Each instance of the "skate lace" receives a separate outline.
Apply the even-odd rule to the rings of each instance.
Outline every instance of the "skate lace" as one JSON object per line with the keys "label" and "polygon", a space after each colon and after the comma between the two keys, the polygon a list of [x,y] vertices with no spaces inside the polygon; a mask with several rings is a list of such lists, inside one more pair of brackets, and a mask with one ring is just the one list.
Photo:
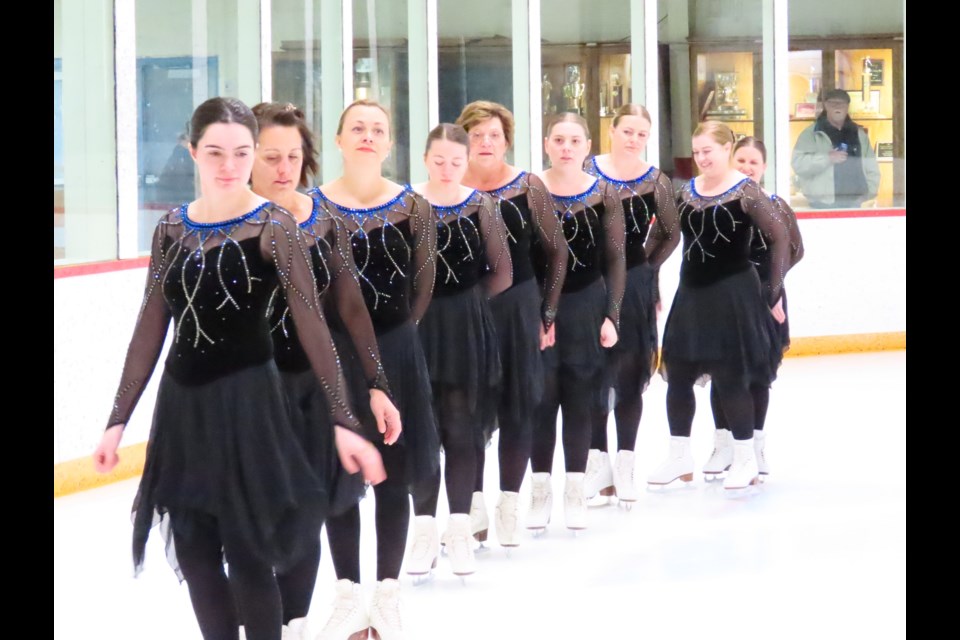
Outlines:
{"label": "skate lace", "polygon": [[426,534],[420,534],[415,539],[411,551],[411,555],[419,559],[425,558],[430,552],[430,536]]}
{"label": "skate lace", "polygon": [[401,630],[401,618],[399,608],[399,599],[396,595],[386,596],[379,593],[376,605],[377,611],[379,616],[389,627],[398,631]]}
{"label": "skate lace", "polygon": [[546,505],[548,493],[545,488],[534,487],[532,491],[532,509],[537,510],[544,509]]}
{"label": "skate lace", "polygon": [[626,461],[622,461],[618,469],[618,474],[622,481],[624,481],[632,483],[634,475],[634,465],[630,464]]}
{"label": "skate lace", "polygon": [[324,628],[324,631],[335,629],[352,615],[357,606],[356,601],[352,598],[337,596],[334,601],[332,614],[328,622]]}

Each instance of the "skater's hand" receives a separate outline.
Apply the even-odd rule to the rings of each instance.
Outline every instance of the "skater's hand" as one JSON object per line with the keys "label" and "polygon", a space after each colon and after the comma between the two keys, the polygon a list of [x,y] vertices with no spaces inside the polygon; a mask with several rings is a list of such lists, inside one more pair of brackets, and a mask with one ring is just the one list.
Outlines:
{"label": "skater's hand", "polygon": [[544,350],[555,345],[555,324],[551,324],[550,329],[545,331],[542,323],[541,323],[539,332],[540,340],[540,351]]}
{"label": "skater's hand", "polygon": [[123,434],[124,424],[117,424],[107,429],[104,433],[98,446],[93,455],[93,460],[96,471],[100,473],[107,473],[113,470],[119,461],[119,457],[116,452]]}
{"label": "skater's hand", "polygon": [[335,437],[337,450],[341,463],[348,473],[361,472],[365,481],[375,485],[386,479],[386,474],[380,454],[372,443],[353,431],[336,425],[335,430]]}
{"label": "skater's hand", "polygon": [[659,317],[659,316],[662,311],[662,301],[658,300],[655,304],[655,308],[657,316]]}
{"label": "skater's hand", "polygon": [[370,389],[370,408],[377,422],[378,431],[384,435],[384,443],[388,445],[394,444],[399,437],[402,431],[402,425],[399,412],[386,393],[378,389]]}
{"label": "skater's hand", "polygon": [[613,323],[609,318],[605,318],[600,331],[600,343],[602,347],[607,348],[613,347],[618,341],[618,336],[617,331]]}
{"label": "skater's hand", "polygon": [[771,313],[775,319],[778,323],[782,324],[786,321],[786,316],[783,307],[783,300],[782,296],[777,302],[770,310]]}

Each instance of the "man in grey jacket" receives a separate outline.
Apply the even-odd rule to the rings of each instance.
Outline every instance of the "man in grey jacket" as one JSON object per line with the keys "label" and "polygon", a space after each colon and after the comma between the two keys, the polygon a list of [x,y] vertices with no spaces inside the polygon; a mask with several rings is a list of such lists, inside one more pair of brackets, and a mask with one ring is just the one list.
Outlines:
{"label": "man in grey jacket", "polygon": [[824,109],[814,123],[800,134],[792,155],[792,166],[797,176],[798,183],[810,206],[816,208],[840,208],[859,207],[863,202],[876,197],[880,180],[879,168],[866,131],[849,118],[850,97],[845,90],[834,89],[826,92],[823,98]]}

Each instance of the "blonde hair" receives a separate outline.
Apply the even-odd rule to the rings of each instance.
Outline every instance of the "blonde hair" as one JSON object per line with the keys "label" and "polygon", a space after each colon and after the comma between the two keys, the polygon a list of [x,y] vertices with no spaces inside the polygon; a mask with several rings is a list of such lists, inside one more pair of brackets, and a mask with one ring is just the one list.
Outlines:
{"label": "blonde hair", "polygon": [[613,120],[612,125],[615,129],[623,116],[639,116],[647,120],[652,126],[652,119],[648,110],[644,105],[629,103],[618,109]]}
{"label": "blonde hair", "polygon": [[549,121],[546,127],[545,137],[549,137],[552,130],[557,124],[568,122],[574,123],[580,125],[584,131],[586,138],[590,139],[591,137],[587,121],[580,115],[572,112],[564,112],[556,116]]}
{"label": "blonde hair", "polygon": [[359,99],[347,106],[342,113],[339,120],[336,135],[341,135],[346,116],[352,108],[362,106],[378,108],[384,113],[387,119],[388,134],[391,127],[391,120],[389,112],[384,106],[374,100],[364,99]]}
{"label": "blonde hair", "polygon": [[696,128],[693,133],[692,137],[697,137],[705,135],[709,135],[714,141],[721,145],[730,143],[732,152],[732,148],[736,141],[736,137],[730,127],[723,123],[718,121],[702,121]]}
{"label": "blonde hair", "polygon": [[466,105],[454,124],[461,125],[468,134],[472,128],[492,118],[499,118],[508,148],[512,147],[514,131],[514,118],[512,112],[503,105],[492,101],[478,100]]}

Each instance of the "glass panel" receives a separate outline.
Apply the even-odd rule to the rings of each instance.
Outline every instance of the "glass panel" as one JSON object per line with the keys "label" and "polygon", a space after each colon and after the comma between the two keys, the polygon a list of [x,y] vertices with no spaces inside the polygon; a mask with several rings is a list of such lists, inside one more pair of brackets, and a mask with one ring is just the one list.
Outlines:
{"label": "glass panel", "polygon": [[90,0],[71,2],[54,1],[54,264],[116,259],[117,255],[117,213],[113,25],[113,3],[108,0]]}
{"label": "glass panel", "polygon": [[409,181],[409,160],[408,39],[407,3],[370,0],[353,0],[354,39],[353,43],[354,99],[372,99],[384,106],[390,113],[394,147],[383,166],[383,176],[398,182]]}
{"label": "glass panel", "polygon": [[458,0],[438,0],[438,34],[439,117],[441,122],[454,122],[465,105],[476,100],[488,100],[502,104],[512,111],[514,107],[513,85],[511,0],[493,0],[484,4],[464,3]]}
{"label": "glass panel", "polygon": [[762,137],[764,129],[763,47],[763,0],[720,0],[709,2],[681,1],[659,3],[660,76],[667,90],[662,92],[659,107],[661,126],[661,167],[678,183],[696,175],[697,169],[691,158],[691,134],[700,121],[721,120],[731,128],[737,138],[751,135]]}
{"label": "glass panel", "polygon": [[161,215],[172,207],[195,198],[197,194],[192,160],[189,155],[187,133],[193,109],[207,99],[218,95],[238,97],[251,107],[260,100],[259,56],[259,2],[255,0],[167,0],[162,3],[138,0],[136,8],[137,37],[138,151],[138,246],[141,252],[149,251],[154,226]]}
{"label": "glass panel", "polygon": [[[272,0],[272,90],[273,100],[291,102],[302,109],[317,139],[317,149],[320,153],[321,115],[322,110],[321,53],[320,49],[321,17],[320,0]],[[314,176],[314,184],[322,183],[321,175]],[[318,154],[318,162],[322,168],[322,157]]]}
{"label": "glass panel", "polygon": [[[815,208],[826,209],[903,206],[905,202],[904,150],[903,4],[898,0],[856,0],[838,5],[818,0],[791,2],[789,7],[790,93],[791,203],[795,209]],[[816,18],[829,10],[832,19],[826,27]]]}
{"label": "glass panel", "polygon": [[542,5],[541,18],[541,73],[542,107],[545,125],[553,114],[566,111],[579,113],[587,120],[591,133],[593,155],[608,151],[608,131],[615,109],[632,100],[630,41],[630,14],[629,3],[618,0],[564,0]]}

